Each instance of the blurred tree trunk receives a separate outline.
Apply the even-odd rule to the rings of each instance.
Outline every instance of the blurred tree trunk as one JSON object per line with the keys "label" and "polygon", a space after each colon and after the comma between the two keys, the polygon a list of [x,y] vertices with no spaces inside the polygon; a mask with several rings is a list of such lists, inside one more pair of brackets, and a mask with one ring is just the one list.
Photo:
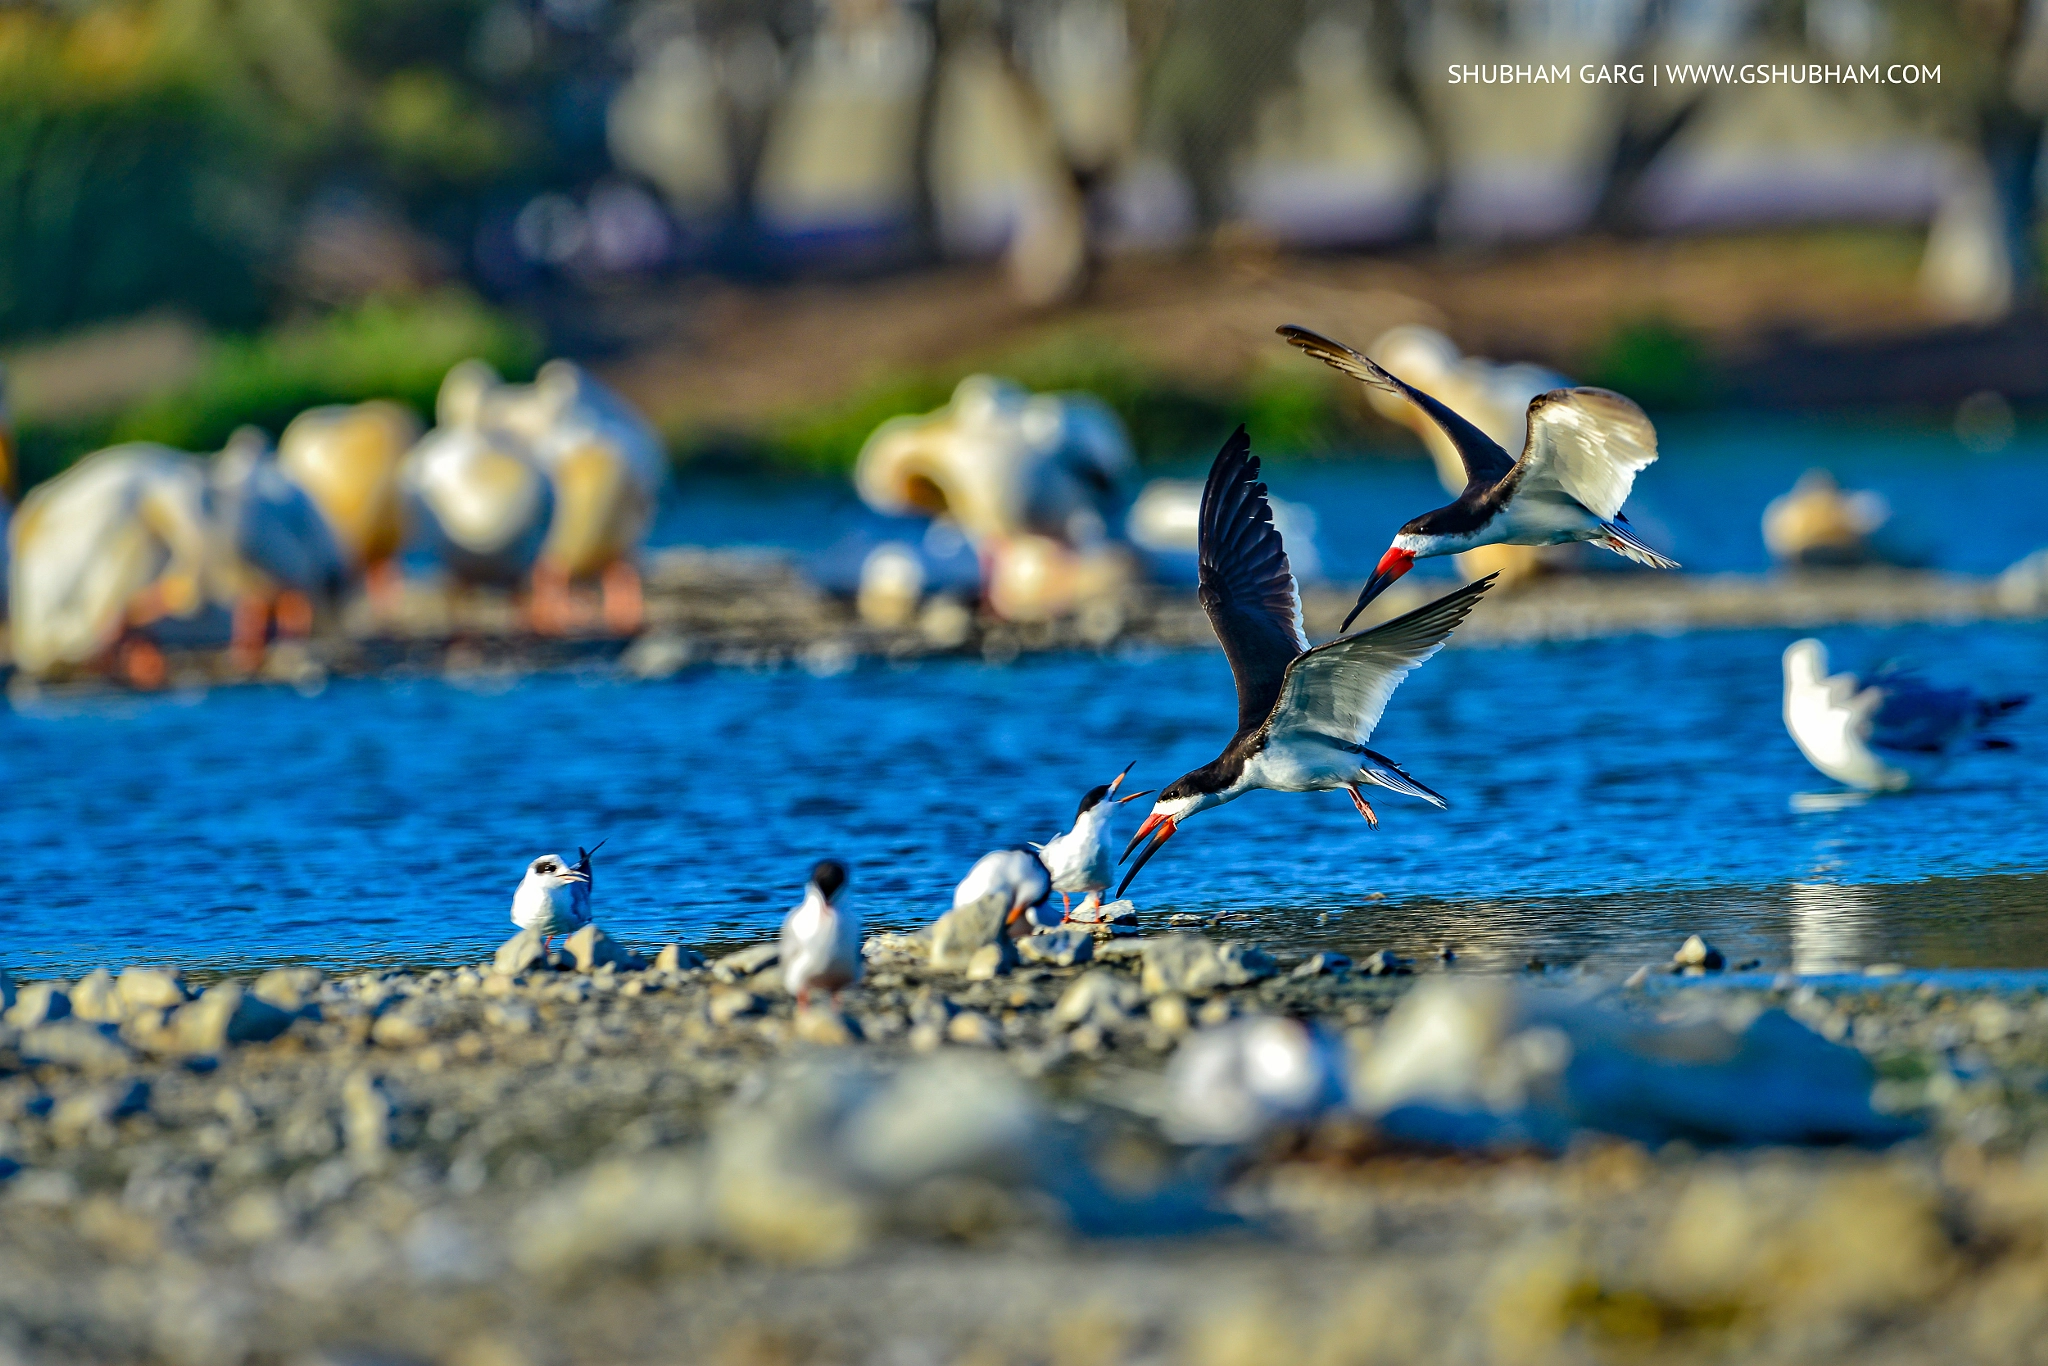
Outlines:
{"label": "blurred tree trunk", "polygon": [[1246,145],[1261,103],[1292,75],[1294,51],[1305,25],[1306,0],[1182,0],[1169,19],[1149,81],[1147,112],[1166,140],[1192,192],[1199,224],[1210,231],[1226,220],[1233,208],[1234,157]]}

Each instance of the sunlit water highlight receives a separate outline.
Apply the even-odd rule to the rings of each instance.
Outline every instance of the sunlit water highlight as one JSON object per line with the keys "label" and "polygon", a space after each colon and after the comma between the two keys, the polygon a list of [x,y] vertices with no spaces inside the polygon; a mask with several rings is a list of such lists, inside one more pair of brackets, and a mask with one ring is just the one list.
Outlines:
{"label": "sunlit water highlight", "polygon": [[[509,933],[508,899],[526,860],[608,837],[596,878],[601,921],[630,942],[758,936],[797,895],[810,861],[828,854],[848,861],[871,923],[904,927],[930,919],[972,859],[991,847],[1055,834],[1084,790],[1136,758],[1135,781],[1154,788],[1211,757],[1227,736],[1233,693],[1221,654],[1032,657],[1001,669],[957,660],[838,674],[704,670],[645,684],[600,671],[463,685],[438,680],[341,682],[313,697],[249,687],[193,697],[108,698],[0,716],[13,891],[9,959],[18,972],[167,958],[192,965],[474,961]],[[1143,910],[1240,914],[1245,934],[1272,942],[1423,952],[1450,941],[1474,967],[1666,957],[1684,933],[1703,929],[1734,957],[1820,973],[1877,961],[1949,966],[2048,967],[2048,703],[2017,717],[2018,752],[1964,755],[1929,789],[1823,810],[1794,797],[1835,789],[1802,761],[1779,725],[1779,654],[1791,633],[1757,631],[1446,651],[1404,685],[1374,743],[1452,800],[1447,813],[1387,794],[1371,832],[1341,794],[1255,796],[1190,821],[1133,886]],[[2036,625],[1823,632],[1842,668],[1906,654],[1942,678],[2011,690],[2048,678],[2048,632]]]}

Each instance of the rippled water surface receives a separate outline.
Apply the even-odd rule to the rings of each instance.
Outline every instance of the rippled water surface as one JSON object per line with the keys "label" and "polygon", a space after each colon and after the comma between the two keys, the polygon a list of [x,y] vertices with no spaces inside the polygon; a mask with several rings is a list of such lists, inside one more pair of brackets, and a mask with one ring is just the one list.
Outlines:
{"label": "rippled water surface", "polygon": [[[1233,693],[1220,653],[864,666],[838,676],[705,670],[650,684],[593,671],[466,687],[443,681],[342,682],[313,697],[264,688],[145,700],[113,699],[0,715],[5,817],[14,876],[9,959],[30,972],[154,958],[194,964],[474,959],[505,936],[511,889],[533,855],[609,839],[597,866],[600,919],[629,940],[757,935],[795,897],[810,861],[828,853],[850,862],[871,923],[906,926],[930,918],[972,859],[991,847],[1055,834],[1082,791],[1136,758],[1135,781],[1154,788],[1210,757],[1228,735]],[[1703,928],[1734,955],[1814,971],[1881,960],[1949,966],[2048,966],[2048,706],[2035,705],[2011,729],[2020,751],[1965,755],[1926,791],[1809,811],[1797,795],[1833,789],[1799,757],[1779,725],[1779,631],[1446,651],[1404,685],[1374,743],[1452,799],[1447,813],[1387,794],[1371,832],[1341,794],[1255,795],[1190,821],[1133,886],[1143,909],[1241,913],[1260,939],[1422,951],[1449,940],[1476,966],[1664,956],[1685,932]],[[1990,626],[1824,632],[1840,666],[1905,654],[1944,677],[2015,689],[2048,680],[2048,629]]]}

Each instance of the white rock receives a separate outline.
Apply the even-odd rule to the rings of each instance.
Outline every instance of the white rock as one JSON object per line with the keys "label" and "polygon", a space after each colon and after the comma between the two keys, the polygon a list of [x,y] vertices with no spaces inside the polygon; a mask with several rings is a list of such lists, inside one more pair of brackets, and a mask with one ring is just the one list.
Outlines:
{"label": "white rock", "polygon": [[776,965],[780,958],[779,942],[769,941],[722,957],[714,961],[711,968],[712,974],[719,981],[729,983],[742,980]]}
{"label": "white rock", "polygon": [[66,983],[44,981],[29,983],[18,990],[14,1004],[5,1012],[5,1022],[19,1029],[27,1030],[65,1018],[71,1014],[71,1003]]}
{"label": "white rock", "polygon": [[1036,934],[1017,941],[1016,950],[1022,961],[1057,966],[1071,966],[1092,960],[1096,940],[1092,932],[1081,929],[1059,929]]}
{"label": "white rock", "polygon": [[1259,1016],[1196,1032],[1181,1045],[1168,1066],[1165,1080],[1168,1100],[1165,1128],[1169,1138],[1191,1143],[1238,1143],[1250,1141],[1278,1125],[1308,1121],[1343,1099],[1341,1046],[1312,1026],[1286,1017]]}
{"label": "white rock", "polygon": [[96,1022],[120,1023],[134,1009],[120,994],[113,974],[104,968],[96,968],[80,979],[72,988],[70,994],[71,1013],[81,1019]]}
{"label": "white rock", "polygon": [[134,1061],[135,1053],[104,1025],[66,1018],[23,1030],[16,1048],[25,1062],[51,1064],[91,1071],[109,1071],[127,1067]]}
{"label": "white rock", "polygon": [[1072,1027],[1089,1021],[1114,1023],[1121,1022],[1142,997],[1135,984],[1119,973],[1105,969],[1093,969],[1080,976],[1064,992],[1051,1013],[1051,1022],[1057,1027]]}
{"label": "white rock", "polygon": [[544,959],[543,938],[538,930],[528,929],[521,931],[503,943],[496,952],[492,966],[494,972],[507,977],[516,977],[540,963]]}
{"label": "white rock", "polygon": [[608,966],[617,969],[637,969],[644,966],[643,961],[635,954],[607,936],[600,927],[592,924],[578,929],[564,941],[564,948],[574,959],[578,971],[588,973],[597,971]]}
{"label": "white rock", "polygon": [[323,980],[323,974],[317,969],[309,967],[286,967],[268,970],[258,977],[251,990],[256,997],[287,1012],[299,1012],[312,1000]]}
{"label": "white rock", "polygon": [[121,973],[117,984],[122,998],[135,1008],[173,1008],[183,1004],[191,997],[185,986],[181,970],[131,967]]}
{"label": "white rock", "polygon": [[218,1052],[233,1044],[268,1041],[287,1031],[296,1017],[245,991],[239,984],[230,981],[215,984],[193,1002],[179,1008],[169,1022],[181,1048],[194,1053]]}
{"label": "white rock", "polygon": [[939,917],[930,928],[930,961],[932,966],[944,971],[964,971],[978,949],[997,943],[1002,936],[1008,909],[1007,895],[997,891],[963,906],[955,907]]}

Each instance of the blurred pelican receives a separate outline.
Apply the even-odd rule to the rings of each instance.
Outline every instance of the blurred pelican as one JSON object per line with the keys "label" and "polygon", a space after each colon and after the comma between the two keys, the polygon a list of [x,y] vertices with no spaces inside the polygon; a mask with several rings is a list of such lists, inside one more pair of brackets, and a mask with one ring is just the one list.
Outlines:
{"label": "blurred pelican", "polygon": [[531,385],[505,384],[484,361],[463,361],[444,381],[444,422],[461,421],[511,431],[524,441],[553,483],[554,516],[534,570],[536,624],[558,631],[573,623],[568,589],[574,580],[599,579],[605,624],[622,634],[637,630],[643,618],[643,599],[636,558],[651,521],[667,463],[663,443],[641,414],[573,362],[557,359],[543,365]]}
{"label": "blurred pelican", "polygon": [[481,362],[464,362],[448,374],[437,402],[438,425],[414,446],[400,464],[400,483],[408,511],[435,556],[462,582],[516,586],[532,570],[549,529],[554,503],[553,487],[526,440],[504,427],[478,425],[474,418],[479,387],[474,366],[495,377]]}
{"label": "blurred pelican", "polygon": [[[1504,364],[1462,354],[1454,342],[1440,331],[1420,324],[1405,324],[1383,333],[1367,351],[1376,362],[1463,416],[1505,449],[1516,453],[1525,446],[1528,405],[1539,394],[1571,385],[1567,378],[1542,367],[1524,363]],[[1444,488],[1455,495],[1464,489],[1469,479],[1457,447],[1428,415],[1403,397],[1367,386],[1366,400],[1379,415],[1414,432],[1427,447]],[[1560,553],[1544,547],[1487,545],[1458,554],[1457,563],[1468,579],[1499,571],[1504,586],[1528,580]]]}
{"label": "blurred pelican", "polygon": [[953,522],[981,554],[992,607],[1018,621],[1062,615],[1083,598],[1113,592],[1132,576],[1128,558],[1107,546],[1111,514],[1135,465],[1123,426],[1108,406],[1088,394],[1033,394],[1014,383],[984,374],[962,379],[947,406],[929,414],[896,417],[878,427],[861,449],[854,476],[857,491],[869,506],[884,514],[943,517]]}
{"label": "blurred pelican", "polygon": [[152,443],[130,443],[95,453],[28,493],[10,528],[12,643],[15,662],[30,675],[101,663],[118,650],[117,667],[137,686],[160,686],[165,677],[164,659],[153,643],[130,632],[166,616],[188,617],[201,609],[208,556],[207,482],[204,468],[196,458]]}
{"label": "blurred pelican", "polygon": [[1033,531],[1083,547],[1103,539],[1107,529],[1106,511],[1134,466],[1128,440],[1115,413],[1089,394],[1033,394],[1008,380],[972,374],[959,383],[948,405],[932,413],[892,418],[872,433],[859,455],[854,478],[859,495],[875,510],[892,515],[948,516],[974,542]]}
{"label": "blurred pelican", "polygon": [[1786,728],[1808,761],[1825,774],[1851,786],[1874,791],[1900,791],[1937,770],[1952,747],[1974,735],[1981,748],[2011,749],[2011,742],[1982,733],[2030,700],[2025,693],[1986,698],[1967,688],[1937,689],[1907,670],[1889,665],[1866,678],[1845,673],[1827,676],[1828,653],[1818,640],[1802,639],[1788,646],[1783,655],[1784,690],[1783,711]]}
{"label": "blurred pelican", "polygon": [[409,409],[386,400],[356,404],[321,406],[302,412],[286,427],[277,445],[278,463],[283,473],[311,496],[353,572],[363,575],[375,602],[387,603],[398,586],[395,559],[403,541],[404,515],[399,476],[401,461],[421,437],[420,423]]}
{"label": "blurred pelican", "polygon": [[346,583],[349,565],[340,543],[312,495],[288,475],[265,434],[251,426],[239,429],[212,462],[209,474],[213,497],[211,524],[215,542],[210,575],[212,596],[226,600],[232,608],[231,655],[237,665],[249,671],[261,664],[273,615],[281,635],[302,637],[312,634],[316,604],[331,605]]}
{"label": "blurred pelican", "polygon": [[1843,565],[1860,563],[1870,557],[1868,538],[1889,519],[1890,511],[1884,497],[1872,491],[1844,491],[1828,470],[1812,468],[1801,475],[1791,490],[1768,503],[1763,516],[1763,535],[1769,552],[1779,561],[1802,565]]}

